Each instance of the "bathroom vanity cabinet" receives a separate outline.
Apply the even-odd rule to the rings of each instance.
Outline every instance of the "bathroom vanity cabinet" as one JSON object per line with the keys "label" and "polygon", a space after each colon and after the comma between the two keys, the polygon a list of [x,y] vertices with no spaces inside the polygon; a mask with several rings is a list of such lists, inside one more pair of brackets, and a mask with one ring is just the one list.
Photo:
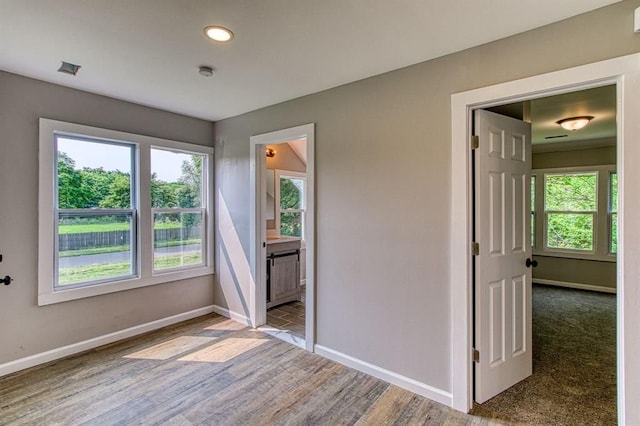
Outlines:
{"label": "bathroom vanity cabinet", "polygon": [[301,244],[300,239],[287,237],[281,237],[277,238],[270,238],[267,242],[267,257],[266,262],[267,268],[267,309],[284,303],[300,300],[300,252]]}

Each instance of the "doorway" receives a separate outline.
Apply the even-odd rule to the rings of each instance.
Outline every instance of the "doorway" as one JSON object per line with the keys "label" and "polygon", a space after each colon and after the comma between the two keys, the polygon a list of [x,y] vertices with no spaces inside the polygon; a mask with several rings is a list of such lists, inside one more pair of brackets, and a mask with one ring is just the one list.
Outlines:
{"label": "doorway", "polygon": [[472,354],[472,298],[471,289],[472,275],[470,243],[472,234],[470,160],[468,135],[471,124],[469,113],[472,109],[485,108],[506,103],[612,84],[616,84],[618,118],[617,123],[618,145],[617,155],[620,210],[619,217],[617,284],[618,288],[617,309],[617,382],[618,420],[621,424],[640,418],[639,410],[630,403],[640,392],[640,384],[631,379],[640,375],[640,367],[632,362],[634,351],[640,348],[640,339],[633,327],[624,325],[640,322],[640,313],[632,308],[640,303],[640,295],[625,291],[626,286],[637,287],[639,279],[635,271],[633,254],[639,245],[629,237],[640,230],[640,226],[625,217],[640,207],[640,200],[636,195],[640,190],[640,168],[632,166],[640,163],[640,149],[631,142],[640,138],[640,129],[633,125],[633,117],[640,114],[640,100],[634,95],[640,85],[640,55],[635,54],[578,67],[499,84],[452,95],[452,197],[451,256],[452,300],[452,407],[466,412],[472,408],[473,395]]}
{"label": "doorway", "polygon": [[[475,413],[525,423],[579,423],[610,424],[616,422],[616,333],[616,272],[617,224],[616,123],[616,87],[610,85],[488,108],[481,113],[475,134],[481,133],[483,119],[490,119],[494,134],[501,121],[512,121],[532,143],[533,151],[529,156],[526,177],[509,170],[502,182],[507,194],[502,198],[496,189],[489,191],[489,197],[482,197],[481,170],[485,170],[483,144],[505,145],[506,155],[493,151],[491,175],[497,175],[504,167],[495,160],[519,163],[521,151],[511,149],[508,129],[502,144],[481,139],[479,148],[474,150],[476,224],[474,237],[486,251],[474,256],[476,286],[475,339],[477,349],[479,335],[485,334],[487,319],[478,317],[487,304],[481,303],[485,287],[483,268],[502,251],[511,256],[527,257],[527,268],[507,268],[506,280],[490,280],[494,302],[501,304],[496,329],[489,334],[501,344],[485,345],[475,365]],[[498,238],[481,230],[487,198],[494,199],[497,192],[498,199],[506,198],[506,214],[497,216],[506,221],[506,250],[492,248]],[[528,363],[533,358],[533,376],[530,364],[527,371],[512,380],[513,370],[503,370],[512,359],[525,359],[526,347],[530,347]],[[517,310],[522,318],[527,310],[518,310],[525,300],[533,312],[533,327],[529,326],[518,344],[518,331],[524,331],[522,325],[510,331],[510,326],[519,324]],[[558,122],[582,114],[592,120],[581,130],[565,130]],[[503,387],[490,391],[491,386],[479,382],[478,374],[487,382],[487,368],[507,382]],[[508,213],[519,205],[525,209],[514,217]],[[531,123],[532,135],[528,137],[526,122]],[[521,195],[530,190],[531,202]],[[520,241],[525,240],[530,249],[524,250]],[[495,356],[493,348],[506,349]],[[518,302],[515,307],[509,304],[510,299]],[[516,258],[515,263],[524,263],[523,258]]]}
{"label": "doorway", "polygon": [[[253,326],[307,350],[313,351],[315,339],[315,188],[314,123],[250,137],[250,159],[251,177],[250,264],[254,282],[250,296],[250,319]],[[304,314],[303,328],[296,334],[273,327],[269,327],[267,307],[281,307],[284,303],[295,302],[297,298],[304,307]],[[279,191],[290,183],[304,197],[299,205],[276,205],[280,198]],[[278,151],[282,160],[285,152],[307,163],[304,175],[298,170],[277,169]],[[268,180],[267,154],[273,155],[271,164],[273,172],[273,202],[268,202],[267,187]],[[300,285],[293,277],[301,271],[304,277],[304,290]],[[267,274],[271,280],[278,276],[276,285],[280,291],[268,285]],[[300,308],[291,306],[294,310],[300,315]],[[284,311],[280,317],[292,314]],[[303,142],[306,149],[302,151]]]}

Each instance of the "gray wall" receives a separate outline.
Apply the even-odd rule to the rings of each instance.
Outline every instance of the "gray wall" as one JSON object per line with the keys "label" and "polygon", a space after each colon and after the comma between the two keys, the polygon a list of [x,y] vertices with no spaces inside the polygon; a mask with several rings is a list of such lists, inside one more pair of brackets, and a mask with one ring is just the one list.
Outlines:
{"label": "gray wall", "polygon": [[616,164],[616,146],[608,146],[598,148],[582,149],[567,151],[561,151],[533,153],[532,158],[532,168],[537,169],[584,166],[607,165]]}
{"label": "gray wall", "polygon": [[450,210],[451,94],[483,86],[606,59],[640,51],[640,37],[632,32],[633,9],[640,6],[638,0],[619,3],[578,17],[472,49],[222,121],[216,123],[216,176],[219,217],[228,220],[218,230],[223,235],[217,251],[221,273],[216,276],[215,302],[243,315],[247,310],[251,278],[248,271],[249,247],[249,136],[312,122],[316,123],[317,248],[317,343],[332,349],[446,391],[451,391],[450,265]]}
{"label": "gray wall", "polygon": [[0,286],[0,363],[6,362],[209,305],[213,303],[213,276],[159,285],[40,307],[37,306],[38,198],[38,166],[39,118],[41,117],[205,145],[213,144],[213,125],[207,122],[124,102],[7,73],[0,71],[0,201],[0,251],[5,257],[0,266],[0,275],[10,274],[15,280],[10,286]]}
{"label": "gray wall", "polygon": [[[616,262],[595,261],[546,256],[534,256],[539,264],[537,268],[533,269],[533,279],[544,279],[612,288],[616,288],[617,275],[616,274]],[[616,164],[616,146],[609,146],[597,148],[538,153],[532,155],[533,168],[538,169],[582,166],[588,166]]]}
{"label": "gray wall", "polygon": [[[270,170],[278,169],[306,173],[306,165],[287,143],[283,143],[275,145],[268,145],[267,148],[272,148],[277,151],[275,157],[266,157],[266,168]],[[275,229],[275,220],[267,220],[266,229]]]}

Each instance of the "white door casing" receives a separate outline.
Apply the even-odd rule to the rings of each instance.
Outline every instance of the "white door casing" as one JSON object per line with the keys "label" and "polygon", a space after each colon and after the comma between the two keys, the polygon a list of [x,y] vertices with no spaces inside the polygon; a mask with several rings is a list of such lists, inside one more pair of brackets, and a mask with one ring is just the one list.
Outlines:
{"label": "white door casing", "polygon": [[475,135],[479,137],[479,146],[475,151],[475,237],[480,249],[475,259],[475,342],[480,357],[475,366],[475,401],[482,403],[532,374],[532,355],[531,268],[526,266],[526,260],[531,258],[530,215],[531,127],[529,123],[483,110],[476,110],[475,115]]}

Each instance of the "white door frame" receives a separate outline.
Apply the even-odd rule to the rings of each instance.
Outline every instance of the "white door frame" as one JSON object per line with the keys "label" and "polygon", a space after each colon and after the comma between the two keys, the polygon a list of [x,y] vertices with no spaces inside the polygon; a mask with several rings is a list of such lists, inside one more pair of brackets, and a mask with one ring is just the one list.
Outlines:
{"label": "white door frame", "polygon": [[472,263],[470,246],[472,235],[472,216],[471,153],[469,137],[471,129],[471,110],[606,85],[617,84],[617,162],[619,193],[619,218],[617,284],[617,358],[618,420],[620,424],[640,422],[640,410],[632,402],[640,396],[640,366],[632,361],[640,350],[640,334],[636,331],[640,318],[640,292],[626,289],[640,289],[640,264],[637,260],[640,253],[640,221],[633,220],[640,208],[640,133],[640,95],[640,53],[622,57],[455,94],[451,98],[452,127],[451,200],[452,221],[450,225],[451,245],[450,266],[451,286],[451,336],[452,406],[461,411],[470,411],[473,403],[472,347],[473,319],[472,290]]}
{"label": "white door frame", "polygon": [[290,128],[257,135],[250,137],[250,265],[254,285],[250,290],[249,301],[250,321],[253,328],[266,324],[266,248],[263,243],[266,242],[266,221],[262,219],[262,207],[265,200],[266,189],[264,175],[266,168],[264,149],[266,145],[281,143],[306,138],[307,158],[306,229],[306,288],[305,311],[305,349],[313,353],[315,340],[315,139],[315,124],[311,123]]}

